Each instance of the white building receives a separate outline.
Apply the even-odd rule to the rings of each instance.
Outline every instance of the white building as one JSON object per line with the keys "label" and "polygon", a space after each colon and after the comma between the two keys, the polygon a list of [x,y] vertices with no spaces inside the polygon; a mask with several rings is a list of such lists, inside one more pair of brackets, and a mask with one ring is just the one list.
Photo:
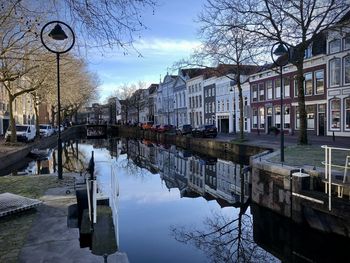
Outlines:
{"label": "white building", "polygon": [[348,27],[341,30],[336,30],[329,32],[327,40],[327,75],[328,79],[327,102],[328,106],[327,109],[328,113],[327,114],[328,118],[327,123],[327,135],[331,135],[334,133],[335,136],[345,136],[350,137],[350,53],[349,55],[350,47],[350,30]]}
{"label": "white building", "polygon": [[176,76],[171,75],[167,74],[164,78],[163,82],[160,83],[159,86],[157,93],[157,114],[155,117],[156,124],[168,124],[175,125],[174,108],[174,86],[176,78]]}
{"label": "white building", "polygon": [[192,127],[196,128],[197,127],[204,124],[204,111],[203,86],[203,75],[200,75],[193,78],[187,80],[186,86],[188,97],[188,106],[187,110],[188,118]]}

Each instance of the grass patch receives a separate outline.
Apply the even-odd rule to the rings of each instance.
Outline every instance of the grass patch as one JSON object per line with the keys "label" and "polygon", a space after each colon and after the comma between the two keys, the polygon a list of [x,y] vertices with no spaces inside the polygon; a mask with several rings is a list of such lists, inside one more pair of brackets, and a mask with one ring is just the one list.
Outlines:
{"label": "grass patch", "polygon": [[246,138],[240,139],[241,138],[236,138],[234,139],[233,139],[229,142],[236,144],[245,143],[243,142],[247,142],[250,141]]}
{"label": "grass patch", "polygon": [[[308,165],[323,168],[322,162],[324,161],[325,155],[325,150],[319,146],[307,145],[296,145],[298,146],[293,146],[285,148],[285,164],[292,166],[299,166]],[[332,164],[344,166],[346,155],[350,155],[350,151],[346,152],[344,151],[340,151],[332,150]],[[277,155],[269,159],[270,162],[280,163],[280,155]],[[333,169],[342,171],[345,169],[339,168],[335,168]]]}
{"label": "grass patch", "polygon": [[[0,262],[8,262],[6,263],[18,262],[18,255],[25,242],[27,235],[36,216],[36,209],[32,209],[21,213],[0,218]],[[0,193],[8,192],[31,198],[41,198],[48,189],[52,188],[61,187],[73,183],[73,178],[65,178],[62,180],[58,180],[57,176],[43,175],[35,175],[33,176],[8,176],[0,177]]]}

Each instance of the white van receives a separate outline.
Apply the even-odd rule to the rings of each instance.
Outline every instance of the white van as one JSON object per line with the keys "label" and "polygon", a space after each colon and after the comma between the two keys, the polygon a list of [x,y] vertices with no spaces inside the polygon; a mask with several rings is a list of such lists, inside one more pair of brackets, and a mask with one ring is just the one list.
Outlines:
{"label": "white van", "polygon": [[52,126],[53,125],[47,124],[41,124],[39,125],[40,131],[40,136],[43,137],[48,137],[54,134],[54,130]]}
{"label": "white van", "polygon": [[[23,141],[25,142],[34,141],[36,134],[36,129],[35,125],[16,125],[16,129],[17,141]],[[6,142],[7,141],[9,141],[11,136],[11,134],[10,127],[9,127],[5,135]]]}

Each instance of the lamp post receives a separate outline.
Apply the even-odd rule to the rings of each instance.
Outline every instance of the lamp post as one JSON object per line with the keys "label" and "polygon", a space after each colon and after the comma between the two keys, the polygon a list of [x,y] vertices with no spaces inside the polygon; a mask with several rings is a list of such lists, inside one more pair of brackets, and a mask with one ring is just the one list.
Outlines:
{"label": "lamp post", "polygon": [[233,91],[233,131],[235,135],[236,133],[236,103],[235,90],[234,86],[235,82],[234,81],[230,81],[230,90],[229,90],[231,94]]}
{"label": "lamp post", "polygon": [[[75,41],[75,36],[73,31],[71,27],[65,23],[60,21],[52,21],[45,24],[42,29],[40,35],[41,41],[44,47],[49,51],[56,54],[57,68],[57,97],[58,119],[58,137],[57,141],[58,153],[58,179],[63,179],[62,172],[62,150],[61,131],[60,127],[61,123],[60,113],[61,109],[60,94],[60,74],[59,61],[60,55],[67,52],[73,48]],[[69,38],[62,28],[63,27],[69,30]],[[47,35],[48,29],[50,31]],[[52,27],[55,23],[55,25],[52,29]]]}
{"label": "lamp post", "polygon": [[271,52],[271,56],[274,63],[280,67],[279,74],[280,72],[280,123],[281,129],[280,127],[281,132],[280,147],[280,158],[281,162],[284,162],[284,118],[283,101],[284,91],[282,86],[283,82],[283,68],[287,63],[288,65],[289,57],[289,47],[281,42],[276,42],[272,47]]}

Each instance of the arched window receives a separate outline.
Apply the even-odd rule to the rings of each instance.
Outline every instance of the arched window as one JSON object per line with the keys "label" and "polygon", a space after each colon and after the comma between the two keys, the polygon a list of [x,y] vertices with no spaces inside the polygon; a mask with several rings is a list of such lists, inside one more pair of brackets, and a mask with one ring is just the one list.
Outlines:
{"label": "arched window", "polygon": [[350,97],[348,97],[344,99],[344,126],[345,130],[350,130]]}
{"label": "arched window", "polygon": [[330,100],[330,128],[333,130],[340,130],[340,122],[341,118],[340,117],[341,101],[339,98],[335,98]]}

